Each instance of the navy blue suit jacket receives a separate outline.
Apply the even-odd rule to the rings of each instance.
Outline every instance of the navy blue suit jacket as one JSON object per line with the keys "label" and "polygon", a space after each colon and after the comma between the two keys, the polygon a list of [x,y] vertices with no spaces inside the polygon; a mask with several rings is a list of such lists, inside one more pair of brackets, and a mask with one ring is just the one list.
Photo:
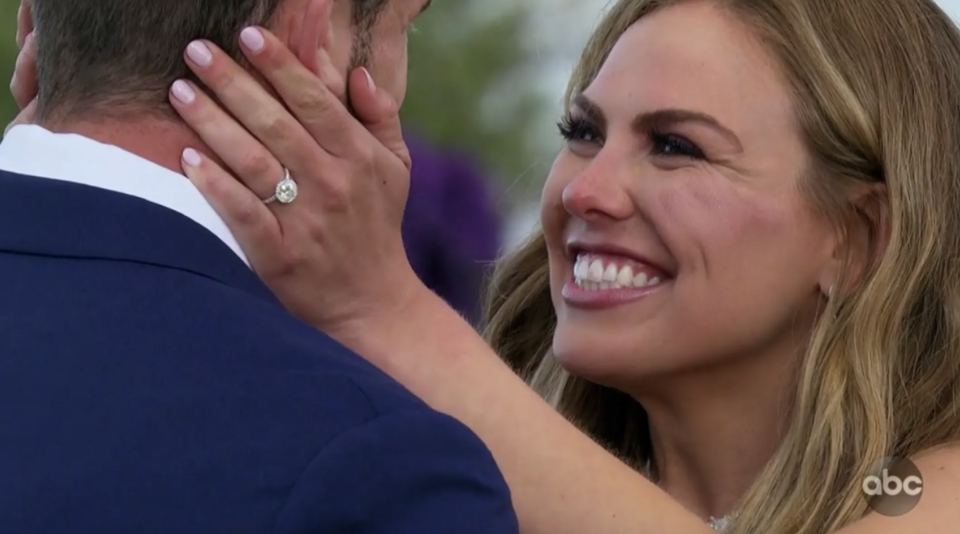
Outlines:
{"label": "navy blue suit jacket", "polygon": [[373,366],[324,335],[291,317],[255,275],[215,235],[178,213],[137,198],[85,186],[0,172],[0,532],[31,534],[307,534],[513,534],[518,528],[506,484],[484,444],[461,423],[434,411]]}

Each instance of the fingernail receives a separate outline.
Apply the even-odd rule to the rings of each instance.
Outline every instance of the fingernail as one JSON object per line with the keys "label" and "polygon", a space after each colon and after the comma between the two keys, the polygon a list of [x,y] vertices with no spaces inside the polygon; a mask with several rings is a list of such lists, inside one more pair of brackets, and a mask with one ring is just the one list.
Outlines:
{"label": "fingernail", "polygon": [[360,67],[365,75],[367,81],[368,87],[371,92],[375,92],[377,88],[375,83],[370,72],[364,67]]}
{"label": "fingernail", "polygon": [[263,49],[265,42],[262,33],[257,28],[249,27],[241,31],[240,35],[240,39],[243,45],[254,52],[258,52]]}
{"label": "fingernail", "polygon": [[199,66],[206,67],[212,63],[212,53],[208,47],[203,43],[199,41],[194,41],[189,44],[186,51],[188,58]]}
{"label": "fingernail", "polygon": [[191,167],[198,167],[202,164],[202,159],[199,153],[195,150],[191,148],[188,148],[183,151],[182,155],[182,159],[185,164]]}
{"label": "fingernail", "polygon": [[184,80],[177,80],[172,84],[171,93],[176,99],[184,104],[191,104],[195,99],[196,95],[192,88]]}

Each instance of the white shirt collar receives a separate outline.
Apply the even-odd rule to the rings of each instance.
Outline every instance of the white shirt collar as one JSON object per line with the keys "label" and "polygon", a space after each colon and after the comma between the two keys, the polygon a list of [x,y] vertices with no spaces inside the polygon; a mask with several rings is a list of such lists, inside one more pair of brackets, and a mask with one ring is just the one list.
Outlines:
{"label": "white shirt collar", "polygon": [[140,198],[175,211],[191,219],[218,237],[249,266],[249,262],[230,230],[191,182],[185,177],[117,147],[101,143],[79,135],[54,133],[36,125],[19,125],[9,130],[0,144],[0,170],[18,174],[65,181],[108,190]]}

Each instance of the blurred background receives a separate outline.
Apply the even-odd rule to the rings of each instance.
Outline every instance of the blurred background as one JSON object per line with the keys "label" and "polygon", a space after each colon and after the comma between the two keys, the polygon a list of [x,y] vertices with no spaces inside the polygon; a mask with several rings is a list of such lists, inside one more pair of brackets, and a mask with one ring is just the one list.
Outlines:
{"label": "blurred background", "polygon": [[[490,262],[530,233],[537,223],[539,190],[560,143],[555,126],[566,81],[584,43],[609,0],[436,0],[410,35],[410,84],[402,115],[415,163],[404,237],[412,263],[425,282],[468,317],[477,318],[480,288]],[[18,0],[0,0],[0,79],[6,88],[16,58],[15,25]],[[0,91],[0,125],[6,125],[17,110],[7,90]],[[960,0],[938,0],[953,16],[960,14]]]}

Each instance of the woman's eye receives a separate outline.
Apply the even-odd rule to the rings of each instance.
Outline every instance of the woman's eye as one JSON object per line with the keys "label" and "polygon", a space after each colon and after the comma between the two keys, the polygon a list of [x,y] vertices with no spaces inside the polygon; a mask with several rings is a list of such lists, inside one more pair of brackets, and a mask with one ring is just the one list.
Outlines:
{"label": "woman's eye", "polygon": [[684,157],[694,159],[705,159],[705,155],[696,145],[684,138],[676,135],[663,133],[654,131],[650,135],[652,143],[652,152],[654,155],[670,157]]}
{"label": "woman's eye", "polygon": [[559,133],[568,143],[573,142],[579,142],[603,145],[603,137],[599,130],[592,124],[580,118],[569,116],[564,116],[558,124]]}
{"label": "woman's eye", "polygon": [[[706,159],[704,153],[693,143],[681,136],[654,131],[649,134],[652,146],[651,151],[653,155],[667,157],[681,157],[693,159]],[[605,140],[600,129],[590,122],[582,118],[569,115],[562,118],[558,125],[559,132],[567,143],[583,143],[603,146]]]}

